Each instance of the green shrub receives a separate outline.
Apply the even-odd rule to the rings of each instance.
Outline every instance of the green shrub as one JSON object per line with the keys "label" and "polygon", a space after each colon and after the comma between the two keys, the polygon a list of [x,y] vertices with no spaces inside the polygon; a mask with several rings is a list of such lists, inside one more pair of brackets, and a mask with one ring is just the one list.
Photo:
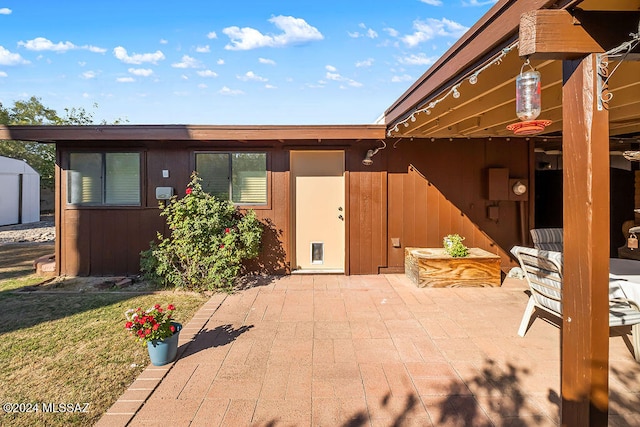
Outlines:
{"label": "green shrub", "polygon": [[244,260],[258,257],[263,228],[252,209],[245,214],[240,213],[231,202],[219,199],[203,191],[200,184],[201,180],[194,171],[187,187],[185,196],[179,199],[175,196],[165,205],[161,204],[161,216],[165,216],[170,233],[168,237],[157,234],[158,243],[152,241],[149,249],[141,253],[141,269],[145,278],[158,285],[198,291],[213,290],[231,291]]}
{"label": "green shrub", "polygon": [[468,249],[462,242],[465,238],[457,234],[450,234],[445,236],[443,240],[443,245],[446,252],[448,254],[452,257],[466,257],[469,253]]}

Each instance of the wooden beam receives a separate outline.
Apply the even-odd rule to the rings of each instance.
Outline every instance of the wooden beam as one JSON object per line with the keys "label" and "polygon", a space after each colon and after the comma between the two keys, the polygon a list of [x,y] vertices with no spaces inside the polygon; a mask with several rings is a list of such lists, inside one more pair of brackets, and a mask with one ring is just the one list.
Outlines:
{"label": "wooden beam", "polygon": [[[630,33],[638,32],[638,21],[640,17],[640,12],[613,12],[609,11],[597,12],[578,10],[571,13],[567,10],[536,10],[522,14],[520,24],[519,55],[523,57],[531,56],[537,59],[576,59],[592,53],[602,53],[623,43],[630,40]],[[637,59],[640,50],[636,47],[626,59]]]}
{"label": "wooden beam", "polygon": [[569,427],[606,426],[608,411],[608,362],[609,350],[608,299],[609,231],[609,114],[607,109],[597,110],[598,71],[596,54],[590,54],[583,59],[563,61],[563,199],[564,207],[563,220],[564,234],[563,325],[561,331],[561,424]]}
{"label": "wooden beam", "polygon": [[519,56],[526,57],[534,55],[536,59],[555,59],[576,58],[592,52],[604,53],[604,50],[567,10],[535,10],[522,14],[520,23]]}

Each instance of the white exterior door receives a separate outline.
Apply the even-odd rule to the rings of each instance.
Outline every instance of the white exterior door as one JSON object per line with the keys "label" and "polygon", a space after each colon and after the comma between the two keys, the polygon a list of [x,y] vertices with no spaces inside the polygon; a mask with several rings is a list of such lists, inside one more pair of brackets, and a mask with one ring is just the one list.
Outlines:
{"label": "white exterior door", "polygon": [[293,221],[295,256],[293,270],[299,270],[334,272],[343,272],[345,261],[345,204],[344,151],[292,151],[290,160],[292,185]]}

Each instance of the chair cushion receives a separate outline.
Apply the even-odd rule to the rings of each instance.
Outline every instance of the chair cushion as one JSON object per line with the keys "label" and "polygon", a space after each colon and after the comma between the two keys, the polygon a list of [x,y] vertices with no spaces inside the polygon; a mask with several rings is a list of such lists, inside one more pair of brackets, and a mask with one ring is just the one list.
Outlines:
{"label": "chair cushion", "polygon": [[539,228],[537,229],[531,229],[530,231],[533,243],[536,249],[551,251],[562,252],[563,250],[563,228]]}

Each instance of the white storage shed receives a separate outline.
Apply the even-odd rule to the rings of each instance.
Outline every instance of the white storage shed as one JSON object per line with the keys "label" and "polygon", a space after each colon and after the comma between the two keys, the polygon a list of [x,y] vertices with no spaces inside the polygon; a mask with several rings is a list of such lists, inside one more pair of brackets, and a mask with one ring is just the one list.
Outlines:
{"label": "white storage shed", "polygon": [[0,156],[0,226],[5,225],[36,222],[40,220],[40,176],[33,168],[23,161]]}

